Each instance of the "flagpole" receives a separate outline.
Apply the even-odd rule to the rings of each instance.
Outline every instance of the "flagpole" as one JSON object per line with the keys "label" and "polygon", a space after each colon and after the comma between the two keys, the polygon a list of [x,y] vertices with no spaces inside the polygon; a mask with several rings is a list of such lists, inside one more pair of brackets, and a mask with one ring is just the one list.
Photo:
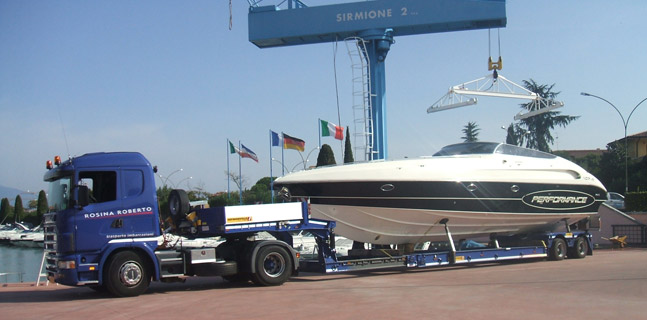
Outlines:
{"label": "flagpole", "polygon": [[[241,163],[242,157],[239,151],[239,184],[238,182],[239,188],[239,200],[241,206],[243,204],[242,193],[242,178]],[[241,143],[239,139],[239,150],[243,150],[241,148]]]}
{"label": "flagpole", "polygon": [[229,162],[230,154],[230,142],[227,138],[227,177],[228,179],[227,188],[228,200],[230,197],[230,160]]}
{"label": "flagpole", "polygon": [[322,145],[321,142],[321,136],[322,132],[321,127],[321,120],[322,119],[318,118],[318,136],[319,148],[320,150]]}
{"label": "flagpole", "polygon": [[272,142],[273,144],[272,137],[272,133],[271,129],[269,133],[270,151],[269,163],[270,165],[270,179],[271,199],[271,203],[274,203],[274,196],[273,181],[273,177],[272,148],[273,147]]}
{"label": "flagpole", "polygon": [[282,131],[281,135],[282,145],[281,144],[282,156],[281,162],[282,166],[282,176],[285,176],[285,172],[284,157],[285,142],[284,141],[284,134]]}

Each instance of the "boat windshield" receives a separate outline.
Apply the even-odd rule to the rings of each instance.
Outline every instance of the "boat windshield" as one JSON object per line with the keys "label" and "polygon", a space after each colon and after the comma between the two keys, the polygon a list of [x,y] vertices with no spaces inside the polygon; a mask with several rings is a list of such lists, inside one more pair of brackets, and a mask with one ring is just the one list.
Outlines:
{"label": "boat windshield", "polygon": [[68,208],[70,198],[71,182],[71,176],[64,176],[60,178],[49,182],[49,189],[48,198],[49,204],[53,211],[60,211]]}
{"label": "boat windshield", "polygon": [[486,154],[502,154],[519,156],[541,158],[555,158],[556,156],[551,154],[538,151],[501,143],[485,142],[474,142],[470,143],[465,143],[450,145],[443,148],[432,156],[446,156],[463,155]]}

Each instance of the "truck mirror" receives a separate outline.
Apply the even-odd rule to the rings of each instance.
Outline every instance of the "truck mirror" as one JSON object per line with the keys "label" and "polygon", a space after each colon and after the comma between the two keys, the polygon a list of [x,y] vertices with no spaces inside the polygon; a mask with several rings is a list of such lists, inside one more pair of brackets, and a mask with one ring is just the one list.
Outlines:
{"label": "truck mirror", "polygon": [[90,201],[89,193],[89,189],[87,186],[83,185],[79,185],[78,187],[77,185],[77,205],[81,207],[84,207],[88,205]]}

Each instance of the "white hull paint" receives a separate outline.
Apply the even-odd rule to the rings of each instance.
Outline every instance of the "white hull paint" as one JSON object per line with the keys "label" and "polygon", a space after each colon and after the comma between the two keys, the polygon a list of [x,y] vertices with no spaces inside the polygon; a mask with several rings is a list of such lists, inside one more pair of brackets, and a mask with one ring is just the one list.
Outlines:
{"label": "white hull paint", "polygon": [[393,244],[416,243],[428,241],[442,241],[447,240],[444,225],[439,223],[444,218],[450,219],[447,224],[455,240],[488,236],[494,233],[499,235],[516,234],[532,231],[551,231],[565,226],[564,218],[570,223],[574,223],[591,215],[592,213],[569,214],[556,212],[555,214],[527,214],[483,212],[459,212],[413,209],[326,205],[311,205],[311,213],[313,218],[336,221],[335,233],[353,240],[367,243],[380,244]]}

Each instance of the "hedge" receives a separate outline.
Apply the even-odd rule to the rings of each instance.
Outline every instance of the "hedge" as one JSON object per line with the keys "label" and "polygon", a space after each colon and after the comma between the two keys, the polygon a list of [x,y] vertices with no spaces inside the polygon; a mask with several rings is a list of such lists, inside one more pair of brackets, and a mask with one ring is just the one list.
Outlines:
{"label": "hedge", "polygon": [[628,212],[647,212],[647,191],[641,191],[639,192],[627,192],[625,199],[625,207]]}

